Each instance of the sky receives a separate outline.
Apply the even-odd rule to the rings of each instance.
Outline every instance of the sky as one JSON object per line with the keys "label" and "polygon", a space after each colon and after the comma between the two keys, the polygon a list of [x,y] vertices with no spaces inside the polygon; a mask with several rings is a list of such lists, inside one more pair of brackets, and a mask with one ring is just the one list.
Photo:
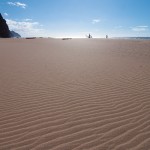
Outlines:
{"label": "sky", "polygon": [[10,29],[15,31],[19,33],[23,37],[31,36],[48,37],[65,37],[80,38],[84,38],[90,33],[94,37],[98,38],[102,38],[107,35],[110,37],[128,37],[143,36],[145,37],[150,36],[150,0],[16,0],[0,0],[0,12],[4,18],[5,18]]}

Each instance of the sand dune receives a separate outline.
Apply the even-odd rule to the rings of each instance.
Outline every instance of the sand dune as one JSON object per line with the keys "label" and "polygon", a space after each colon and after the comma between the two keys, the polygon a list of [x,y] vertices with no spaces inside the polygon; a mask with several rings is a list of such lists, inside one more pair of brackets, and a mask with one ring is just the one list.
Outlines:
{"label": "sand dune", "polygon": [[72,39],[68,40],[54,39],[0,39],[0,150],[150,150],[150,41],[134,40],[86,39]]}

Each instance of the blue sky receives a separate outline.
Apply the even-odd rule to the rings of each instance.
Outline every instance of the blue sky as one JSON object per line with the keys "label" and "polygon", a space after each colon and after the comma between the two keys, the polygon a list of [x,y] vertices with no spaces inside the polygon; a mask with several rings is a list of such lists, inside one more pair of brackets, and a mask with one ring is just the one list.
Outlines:
{"label": "blue sky", "polygon": [[95,37],[103,37],[107,34],[111,37],[139,36],[150,36],[150,0],[17,0],[0,0],[0,11],[5,19],[9,25],[10,29],[15,31],[19,33],[23,36],[33,36],[56,37],[80,37],[84,38],[86,34],[91,33]]}

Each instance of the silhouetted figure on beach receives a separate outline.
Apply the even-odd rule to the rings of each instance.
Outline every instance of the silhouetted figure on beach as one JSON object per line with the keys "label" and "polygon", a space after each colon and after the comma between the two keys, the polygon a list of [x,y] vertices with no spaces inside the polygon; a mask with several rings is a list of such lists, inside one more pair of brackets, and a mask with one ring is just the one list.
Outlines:
{"label": "silhouetted figure on beach", "polygon": [[89,32],[89,35],[84,35],[88,38],[92,38],[91,34]]}
{"label": "silhouetted figure on beach", "polygon": [[88,38],[92,38],[92,37],[89,33]]}
{"label": "silhouetted figure on beach", "polygon": [[106,35],[106,40],[108,37],[108,35]]}

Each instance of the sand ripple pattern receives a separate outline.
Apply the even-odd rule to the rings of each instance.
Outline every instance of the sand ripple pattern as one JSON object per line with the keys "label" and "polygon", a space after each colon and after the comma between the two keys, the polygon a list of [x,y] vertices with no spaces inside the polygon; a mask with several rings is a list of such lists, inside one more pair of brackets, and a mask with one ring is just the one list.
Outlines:
{"label": "sand ripple pattern", "polygon": [[85,39],[60,40],[52,39],[33,39],[29,40],[21,39],[0,39],[1,48],[0,51],[0,138],[0,150],[150,150],[150,41],[113,40]]}

